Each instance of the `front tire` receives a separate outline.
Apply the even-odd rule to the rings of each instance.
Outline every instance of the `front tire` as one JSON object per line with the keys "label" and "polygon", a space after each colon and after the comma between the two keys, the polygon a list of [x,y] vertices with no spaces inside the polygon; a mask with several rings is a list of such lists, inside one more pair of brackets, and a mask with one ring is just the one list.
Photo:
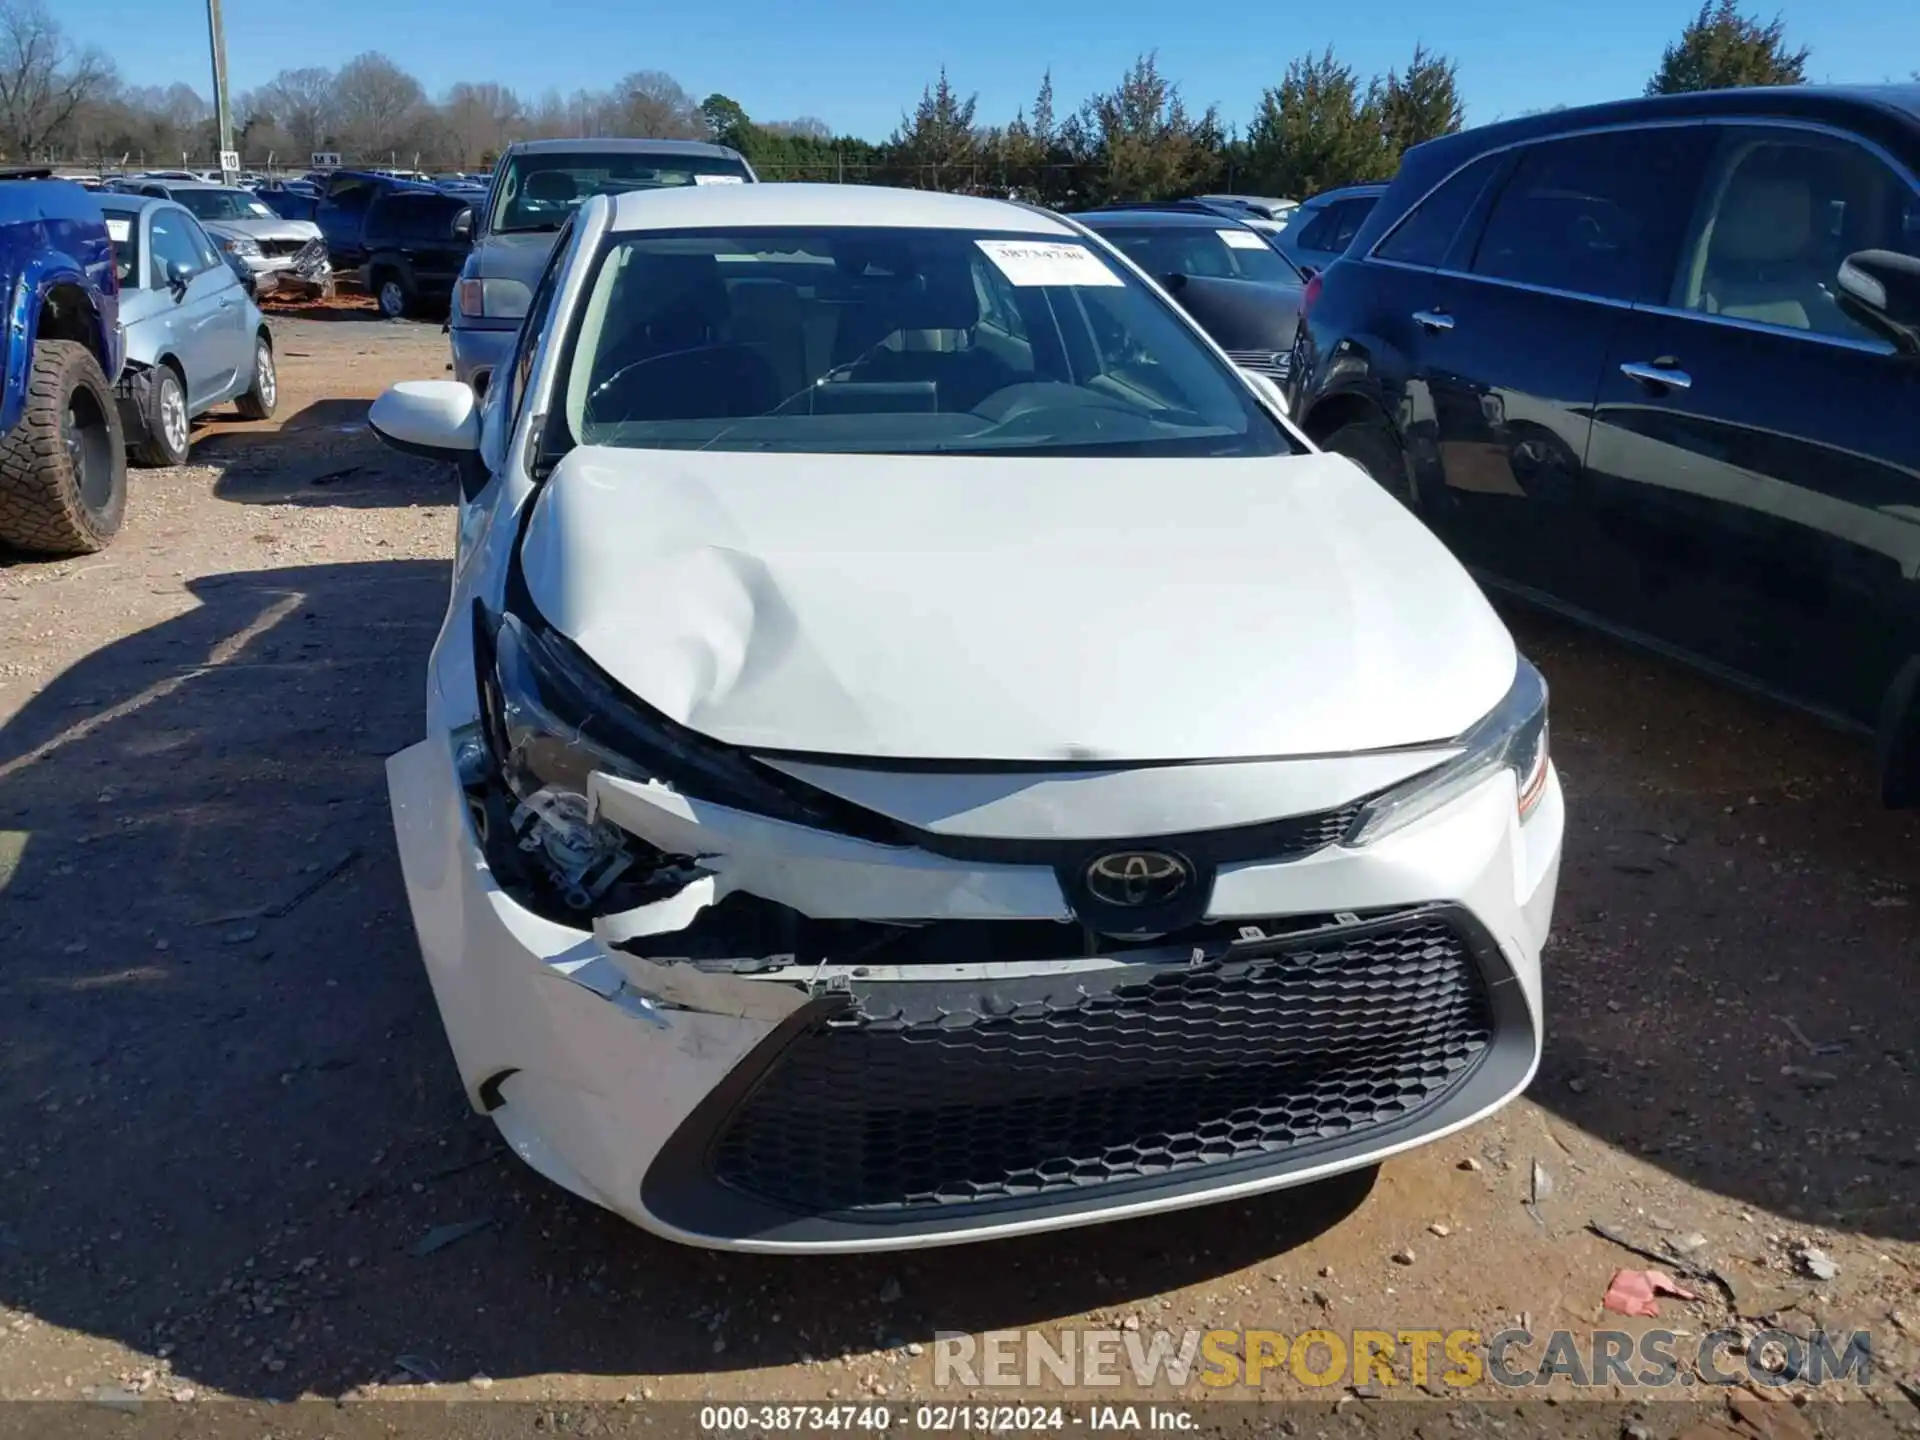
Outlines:
{"label": "front tire", "polygon": [[1396,499],[1413,509],[1413,495],[1402,451],[1396,438],[1387,426],[1379,422],[1359,421],[1341,426],[1320,442],[1323,450],[1342,455],[1354,461]]}
{"label": "front tire", "polygon": [[134,459],[143,466],[156,467],[180,466],[187,463],[191,444],[190,421],[184,384],[179,374],[168,364],[162,363],[152,367],[143,410],[145,437],[134,449]]}
{"label": "front tire", "polygon": [[256,338],[253,376],[251,386],[236,402],[239,412],[243,418],[250,420],[264,420],[271,417],[277,404],[277,376],[271,342],[264,333]]}
{"label": "front tire", "polygon": [[411,311],[413,304],[412,296],[400,276],[392,272],[382,272],[375,280],[375,298],[380,313],[384,319],[395,320],[405,317]]}
{"label": "front tire", "polygon": [[60,340],[35,343],[21,419],[0,442],[0,543],[26,551],[52,555],[85,554],[103,549],[122,525],[127,490],[125,437],[112,393],[95,358],[83,345]]}

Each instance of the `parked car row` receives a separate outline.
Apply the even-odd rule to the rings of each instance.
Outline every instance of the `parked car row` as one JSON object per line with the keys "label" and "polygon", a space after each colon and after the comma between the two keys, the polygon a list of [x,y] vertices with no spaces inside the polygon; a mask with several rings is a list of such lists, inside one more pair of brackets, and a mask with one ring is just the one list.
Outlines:
{"label": "parked car row", "polygon": [[1490,582],[1877,735],[1883,795],[1890,804],[1920,804],[1920,194],[1920,86],[1707,92],[1562,111],[1472,130],[1414,148],[1348,248],[1309,285],[1291,375],[1294,412],[1310,437],[1360,463]]}

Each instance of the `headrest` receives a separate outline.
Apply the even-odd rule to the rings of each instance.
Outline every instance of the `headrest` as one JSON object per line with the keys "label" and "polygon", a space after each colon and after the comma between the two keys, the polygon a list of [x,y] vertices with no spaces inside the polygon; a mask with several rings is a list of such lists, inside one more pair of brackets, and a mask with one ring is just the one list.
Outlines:
{"label": "headrest", "polygon": [[1812,234],[1812,200],[1810,184],[1803,179],[1735,176],[1726,192],[1714,226],[1708,263],[1762,265],[1789,261],[1805,253]]}
{"label": "headrest", "polygon": [[569,201],[577,197],[578,190],[573,176],[563,170],[547,169],[532,172],[527,176],[522,194],[526,199],[551,202]]}

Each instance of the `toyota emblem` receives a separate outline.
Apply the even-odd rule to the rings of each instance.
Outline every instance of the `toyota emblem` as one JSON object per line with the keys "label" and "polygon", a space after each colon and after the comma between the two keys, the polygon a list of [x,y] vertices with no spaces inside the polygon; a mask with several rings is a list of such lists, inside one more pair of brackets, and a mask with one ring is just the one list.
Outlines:
{"label": "toyota emblem", "polygon": [[1098,857],[1089,863],[1084,874],[1084,884],[1089,895],[1104,905],[1133,909],[1163,906],[1179,898],[1194,878],[1192,867],[1180,856],[1158,851],[1117,851]]}

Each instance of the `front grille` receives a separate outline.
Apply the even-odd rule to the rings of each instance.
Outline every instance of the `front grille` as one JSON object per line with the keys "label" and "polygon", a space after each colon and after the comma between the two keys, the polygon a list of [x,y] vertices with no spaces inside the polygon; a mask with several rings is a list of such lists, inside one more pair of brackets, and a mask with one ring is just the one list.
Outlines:
{"label": "front grille", "polygon": [[995,982],[855,984],[851,1006],[801,1029],[716,1133],[706,1162],[718,1182],[791,1212],[815,1215],[921,1211],[1037,1197],[1262,1158],[1403,1121],[1437,1102],[1470,1072],[1494,1034],[1486,986],[1472,948],[1444,916],[1425,912],[1279,941],[1202,966],[1132,966]]}
{"label": "front grille", "polygon": [[276,258],[297,254],[309,241],[297,239],[263,239],[258,242],[264,256]]}
{"label": "front grille", "polygon": [[1237,367],[1283,380],[1288,378],[1291,368],[1291,352],[1262,350],[1228,350],[1227,355]]}

